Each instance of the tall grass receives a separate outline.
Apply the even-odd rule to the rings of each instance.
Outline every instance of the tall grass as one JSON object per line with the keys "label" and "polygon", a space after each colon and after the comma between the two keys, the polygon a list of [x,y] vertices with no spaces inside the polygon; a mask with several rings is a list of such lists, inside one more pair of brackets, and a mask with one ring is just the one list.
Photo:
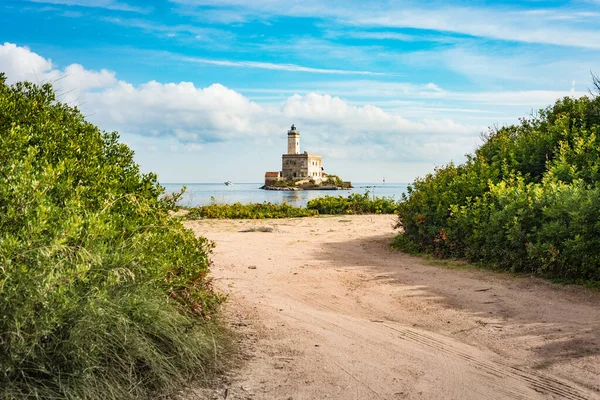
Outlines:
{"label": "tall grass", "polygon": [[56,101],[52,87],[23,83],[7,86],[4,75],[0,74],[0,233],[0,399],[135,399],[165,396],[219,368],[221,354],[225,347],[224,336],[214,318],[221,297],[212,290],[208,276],[212,244],[204,238],[197,238],[168,214],[176,199],[161,200],[162,189],[153,174],[142,174],[133,160],[133,152],[118,141],[117,133],[103,133],[95,126],[86,122],[78,110]]}

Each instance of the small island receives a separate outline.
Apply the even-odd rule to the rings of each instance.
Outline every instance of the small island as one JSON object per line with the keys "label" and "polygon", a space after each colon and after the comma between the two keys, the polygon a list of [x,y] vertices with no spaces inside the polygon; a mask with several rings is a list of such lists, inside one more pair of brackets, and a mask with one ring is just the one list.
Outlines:
{"label": "small island", "polygon": [[293,124],[287,134],[288,138],[288,153],[282,155],[282,167],[281,171],[271,172],[265,172],[265,184],[260,188],[267,190],[338,190],[352,188],[351,182],[345,182],[337,176],[325,173],[321,155],[308,154],[306,151],[300,154],[300,132]]}

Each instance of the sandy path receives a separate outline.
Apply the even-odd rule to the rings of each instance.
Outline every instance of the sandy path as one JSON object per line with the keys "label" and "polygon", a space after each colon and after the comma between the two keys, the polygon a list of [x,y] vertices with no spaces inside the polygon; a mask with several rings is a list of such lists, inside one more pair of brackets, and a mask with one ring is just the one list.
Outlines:
{"label": "sandy path", "polygon": [[[529,399],[547,398],[568,399],[600,399],[600,293],[578,287],[563,287],[531,278],[519,278],[476,270],[448,269],[389,249],[388,244],[394,233],[392,216],[336,216],[332,217],[259,221],[195,221],[188,224],[197,233],[216,241],[213,272],[217,286],[230,295],[229,308],[234,324],[246,337],[250,357],[217,392],[202,392],[200,397],[236,399]],[[249,227],[273,227],[275,232],[239,232]]]}

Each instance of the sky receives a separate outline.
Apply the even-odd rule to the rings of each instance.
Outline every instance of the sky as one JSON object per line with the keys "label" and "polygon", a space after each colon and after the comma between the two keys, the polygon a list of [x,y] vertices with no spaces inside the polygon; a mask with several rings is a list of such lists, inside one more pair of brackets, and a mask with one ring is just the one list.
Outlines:
{"label": "sky", "polygon": [[551,1],[457,1],[453,2],[334,0],[176,0],[154,1],[128,0],[0,0],[0,72],[6,72],[9,83],[25,80],[41,83],[53,82],[61,100],[79,108],[87,119],[106,131],[117,131],[134,152],[143,171],[157,173],[161,182],[262,182],[265,172],[281,169],[281,154],[287,151],[287,130],[294,123],[301,133],[301,151],[322,155],[325,171],[355,182],[409,182],[451,161],[460,163],[481,144],[481,134],[491,128],[515,123],[564,96],[585,96],[591,86],[591,72],[600,73],[600,0]]}

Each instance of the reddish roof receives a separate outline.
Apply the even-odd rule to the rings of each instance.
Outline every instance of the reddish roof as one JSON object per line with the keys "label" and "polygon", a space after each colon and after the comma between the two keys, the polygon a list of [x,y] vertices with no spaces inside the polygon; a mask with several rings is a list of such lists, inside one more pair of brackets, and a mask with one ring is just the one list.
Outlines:
{"label": "reddish roof", "polygon": [[279,177],[280,172],[266,172],[265,175],[265,177]]}

